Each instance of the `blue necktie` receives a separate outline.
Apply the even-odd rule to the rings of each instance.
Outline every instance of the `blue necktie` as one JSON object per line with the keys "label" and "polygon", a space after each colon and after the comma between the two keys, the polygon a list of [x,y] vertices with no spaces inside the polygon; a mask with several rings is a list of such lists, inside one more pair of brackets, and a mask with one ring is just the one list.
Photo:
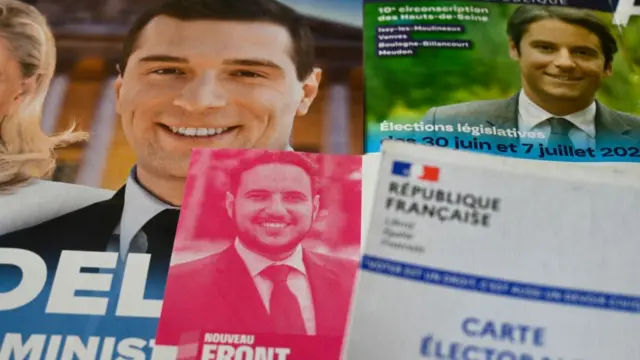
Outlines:
{"label": "blue necktie", "polygon": [[572,141],[569,136],[569,132],[573,126],[573,124],[567,120],[563,118],[557,117],[553,117],[548,120],[551,127],[551,130],[547,145],[550,147],[555,147],[559,145],[572,146],[574,145]]}

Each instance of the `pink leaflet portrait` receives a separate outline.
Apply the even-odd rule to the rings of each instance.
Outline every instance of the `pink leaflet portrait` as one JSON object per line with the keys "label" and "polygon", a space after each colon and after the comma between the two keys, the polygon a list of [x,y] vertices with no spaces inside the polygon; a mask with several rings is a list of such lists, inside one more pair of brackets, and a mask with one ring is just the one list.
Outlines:
{"label": "pink leaflet portrait", "polygon": [[180,346],[180,358],[202,358],[203,351],[212,359],[219,355],[230,356],[236,352],[273,354],[276,359],[278,352],[289,352],[287,359],[338,359],[346,326],[360,252],[361,189],[362,161],[360,156],[316,154],[287,151],[232,149],[198,149],[193,152],[156,341],[160,345]]}

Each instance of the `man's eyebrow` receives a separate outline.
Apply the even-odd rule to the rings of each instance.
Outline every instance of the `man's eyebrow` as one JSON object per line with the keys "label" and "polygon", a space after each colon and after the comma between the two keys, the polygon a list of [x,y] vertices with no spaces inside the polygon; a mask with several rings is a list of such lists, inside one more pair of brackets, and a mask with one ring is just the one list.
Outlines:
{"label": "man's eyebrow", "polygon": [[185,58],[168,55],[165,55],[160,54],[156,55],[151,55],[145,56],[139,59],[138,62],[160,62],[181,63],[188,63],[189,61]]}
{"label": "man's eyebrow", "polygon": [[[246,193],[244,194],[257,193],[273,193],[274,191],[274,190],[259,188],[252,188],[254,189],[249,189],[243,193]],[[303,192],[299,190],[286,190],[284,191],[275,191],[276,192],[288,194],[299,194],[304,195],[304,192]]]}
{"label": "man's eyebrow", "polygon": [[585,51],[585,50],[598,52],[599,50],[598,48],[593,46],[587,45],[580,45],[572,47],[574,50],[578,50]]}
{"label": "man's eyebrow", "polygon": [[535,38],[530,40],[530,43],[536,43],[551,44],[555,44],[555,42],[551,40],[541,39],[535,39]]}
{"label": "man's eyebrow", "polygon": [[246,59],[229,59],[222,62],[226,65],[237,65],[253,67],[267,67],[280,70],[283,68],[274,62],[269,60],[256,58],[248,58]]}
{"label": "man's eyebrow", "polygon": [[293,190],[289,191],[284,191],[285,194],[290,195],[299,195],[303,197],[306,197],[306,194],[304,192],[296,190]]}
{"label": "man's eyebrow", "polygon": [[249,189],[244,192],[245,194],[254,193],[270,192],[269,190],[260,188],[251,188],[253,189]]}
{"label": "man's eyebrow", "polygon": [[[570,47],[574,50],[583,50],[598,51],[598,48],[590,45],[575,45]],[[533,44],[556,45],[558,45],[556,43],[550,40],[534,39],[532,39],[531,42]]]}

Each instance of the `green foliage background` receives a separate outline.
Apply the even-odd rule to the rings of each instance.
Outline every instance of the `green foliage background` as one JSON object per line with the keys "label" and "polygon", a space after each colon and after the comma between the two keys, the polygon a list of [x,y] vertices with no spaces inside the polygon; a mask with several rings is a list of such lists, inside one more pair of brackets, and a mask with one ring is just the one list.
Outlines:
{"label": "green foliage background", "polygon": [[[398,123],[419,121],[430,107],[476,100],[508,98],[521,88],[518,64],[509,57],[506,24],[510,14],[519,6],[510,4],[485,3],[481,1],[415,1],[403,3],[378,3],[365,5],[364,33],[365,43],[364,61],[366,98],[365,103],[367,124],[375,124],[388,120]],[[405,5],[450,6],[454,4],[461,6],[470,5],[488,8],[490,20],[486,22],[458,21],[415,21],[410,24],[449,24],[465,25],[465,34],[430,33],[420,34],[419,39],[464,39],[473,41],[472,50],[450,49],[419,49],[416,56],[398,57],[376,57],[376,26],[381,25],[400,25],[408,22],[378,22],[379,8],[386,6],[399,7]],[[598,99],[611,108],[630,113],[640,114],[640,16],[634,16],[626,27],[611,26],[618,40],[620,49],[615,58],[613,75],[604,82],[598,94]],[[599,13],[608,23],[612,23],[612,14]]]}

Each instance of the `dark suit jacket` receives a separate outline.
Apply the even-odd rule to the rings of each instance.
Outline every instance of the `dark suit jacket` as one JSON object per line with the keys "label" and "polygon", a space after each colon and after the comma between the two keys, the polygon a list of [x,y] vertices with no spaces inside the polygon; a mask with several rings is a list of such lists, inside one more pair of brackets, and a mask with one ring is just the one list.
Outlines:
{"label": "dark suit jacket", "polygon": [[[105,252],[113,234],[121,219],[124,203],[125,186],[123,186],[110,199],[98,202],[32,227],[20,230],[0,236],[0,247],[25,249],[39,254],[45,261],[50,272],[56,269],[60,255],[63,250]],[[154,255],[150,258],[149,273],[149,279],[153,278],[154,282],[164,285],[169,267],[174,238],[164,243],[154,243]]]}
{"label": "dark suit jacket", "polygon": [[[194,261],[171,266],[160,324],[163,341],[179,342],[181,335],[186,335],[193,331],[205,331],[239,333],[268,333],[274,331],[268,314],[248,270],[233,245],[220,252]],[[303,250],[303,259],[308,276],[314,305],[317,335],[342,336],[345,330],[358,262],[316,253],[308,250]]]}
{"label": "dark suit jacket", "polygon": [[[94,335],[104,336],[153,338],[156,333],[158,319],[129,316],[116,316],[117,299],[120,295],[120,285],[115,275],[111,283],[111,289],[108,293],[100,292],[84,291],[84,295],[104,297],[110,296],[106,316],[68,316],[43,313],[48,299],[51,284],[58,266],[61,253],[65,250],[105,252],[115,229],[120,221],[124,205],[124,186],[110,199],[93,204],[35,226],[0,236],[0,247],[25,249],[38,254],[46,262],[48,273],[45,288],[38,297],[24,307],[21,311],[29,311],[34,314],[28,331],[63,333],[85,336]],[[146,281],[144,298],[150,300],[159,300],[163,297],[173,242],[172,241],[154,243]],[[0,283],[6,281],[13,283],[22,276],[14,268],[0,266]],[[34,319],[42,320],[42,329],[37,326]],[[148,359],[152,349],[144,347]],[[98,269],[84,269],[83,272],[96,272]],[[105,272],[116,273],[112,268]]]}
{"label": "dark suit jacket", "polygon": [[114,194],[111,199],[95,203],[85,207],[37,225],[0,236],[0,247],[26,249],[57,260],[62,250],[95,251],[105,251],[108,243],[121,218],[124,202],[124,186]]}
{"label": "dark suit jacket", "polygon": [[[500,129],[509,129],[518,128],[518,94],[508,99],[477,101],[430,108],[426,115],[424,123],[436,125],[457,124],[473,126],[493,126]],[[599,147],[603,145],[608,146],[631,146],[640,144],[640,117],[613,110],[596,101],[597,108],[595,120],[596,134],[596,145]],[[510,138],[502,138],[507,141]]]}

